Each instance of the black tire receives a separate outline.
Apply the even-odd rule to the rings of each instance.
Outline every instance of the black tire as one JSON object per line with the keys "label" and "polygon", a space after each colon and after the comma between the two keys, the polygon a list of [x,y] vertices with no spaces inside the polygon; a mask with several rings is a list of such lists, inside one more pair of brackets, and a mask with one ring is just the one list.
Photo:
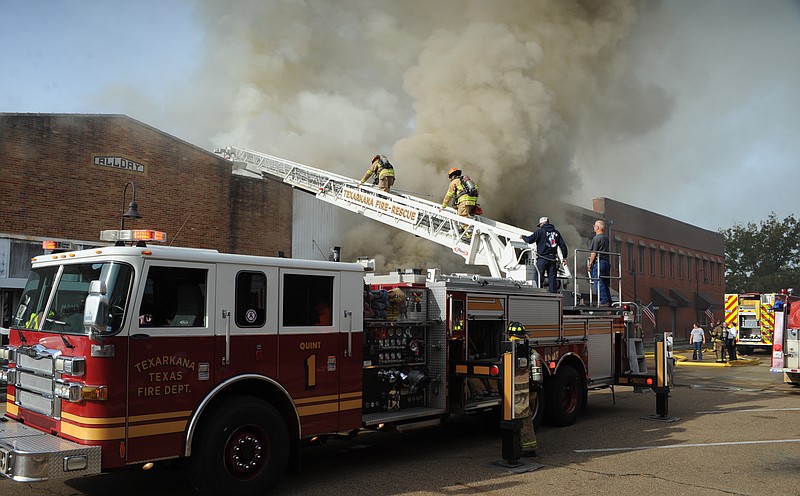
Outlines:
{"label": "black tire", "polygon": [[581,409],[584,396],[584,386],[579,374],[573,367],[565,366],[548,382],[546,389],[546,413],[549,422],[557,426],[565,426],[572,425],[576,420]]}
{"label": "black tire", "polygon": [[545,415],[545,409],[546,405],[544,388],[535,389],[531,389],[530,392],[534,400],[530,402],[532,411],[533,424],[535,428],[539,427],[543,422]]}
{"label": "black tire", "polygon": [[196,439],[189,463],[189,474],[193,485],[200,494],[217,496],[221,494],[235,496],[264,495],[277,483],[286,470],[290,447],[288,430],[283,419],[274,407],[261,400],[245,396],[237,396],[226,399],[225,405],[214,409],[204,416],[206,420]]}

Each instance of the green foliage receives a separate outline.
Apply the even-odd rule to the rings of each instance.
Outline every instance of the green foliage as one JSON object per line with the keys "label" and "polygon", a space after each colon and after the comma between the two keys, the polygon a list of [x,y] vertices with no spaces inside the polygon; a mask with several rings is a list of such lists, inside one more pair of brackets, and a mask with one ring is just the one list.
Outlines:
{"label": "green foliage", "polygon": [[797,256],[800,252],[800,222],[791,214],[782,221],[778,220],[776,215],[773,211],[767,219],[758,224],[749,223],[745,225],[737,224],[730,228],[718,231],[725,237],[726,277],[726,293],[754,292],[769,293],[792,287],[800,292],[800,261]]}

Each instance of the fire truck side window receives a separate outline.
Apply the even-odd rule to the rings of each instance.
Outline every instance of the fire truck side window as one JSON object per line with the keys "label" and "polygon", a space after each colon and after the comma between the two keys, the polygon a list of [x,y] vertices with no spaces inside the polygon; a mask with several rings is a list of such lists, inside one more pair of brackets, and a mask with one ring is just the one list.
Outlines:
{"label": "fire truck side window", "polygon": [[283,325],[288,327],[297,326],[333,326],[332,318],[333,298],[333,285],[334,277],[296,274],[285,274],[283,282]]}
{"label": "fire truck side window", "polygon": [[239,272],[236,277],[236,309],[235,320],[238,327],[262,327],[266,320],[266,305],[267,299],[266,294],[267,286],[267,282],[265,274],[261,272]]}
{"label": "fire truck side window", "polygon": [[207,289],[207,270],[190,268],[176,267],[150,266],[147,276],[144,293],[139,311],[139,327],[204,327],[207,321],[206,311]]}

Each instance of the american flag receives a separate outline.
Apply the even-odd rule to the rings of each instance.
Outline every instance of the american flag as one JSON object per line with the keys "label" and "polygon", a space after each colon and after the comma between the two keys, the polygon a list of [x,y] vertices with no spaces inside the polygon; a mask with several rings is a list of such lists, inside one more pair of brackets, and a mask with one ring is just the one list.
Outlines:
{"label": "american flag", "polygon": [[712,322],[714,318],[713,312],[712,311],[710,306],[709,308],[705,310],[705,314],[707,317],[709,322]]}
{"label": "american flag", "polygon": [[655,315],[653,310],[653,306],[652,302],[647,305],[647,306],[643,308],[643,312],[648,318],[651,322],[654,327],[656,326],[656,320]]}

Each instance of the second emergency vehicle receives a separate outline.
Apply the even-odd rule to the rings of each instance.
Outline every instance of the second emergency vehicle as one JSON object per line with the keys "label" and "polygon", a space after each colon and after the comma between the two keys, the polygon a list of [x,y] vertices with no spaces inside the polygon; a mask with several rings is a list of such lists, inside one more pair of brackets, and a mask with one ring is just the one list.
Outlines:
{"label": "second emergency vehicle", "polygon": [[784,382],[800,387],[800,297],[794,296],[791,290],[787,290],[775,295],[773,307],[775,318],[774,339],[772,349],[771,372],[783,374]]}
{"label": "second emergency vehicle", "polygon": [[756,348],[771,349],[775,325],[775,319],[774,304],[776,300],[776,293],[752,293],[725,294],[724,306],[726,329],[728,324],[736,324],[738,329],[737,348],[746,353]]}

